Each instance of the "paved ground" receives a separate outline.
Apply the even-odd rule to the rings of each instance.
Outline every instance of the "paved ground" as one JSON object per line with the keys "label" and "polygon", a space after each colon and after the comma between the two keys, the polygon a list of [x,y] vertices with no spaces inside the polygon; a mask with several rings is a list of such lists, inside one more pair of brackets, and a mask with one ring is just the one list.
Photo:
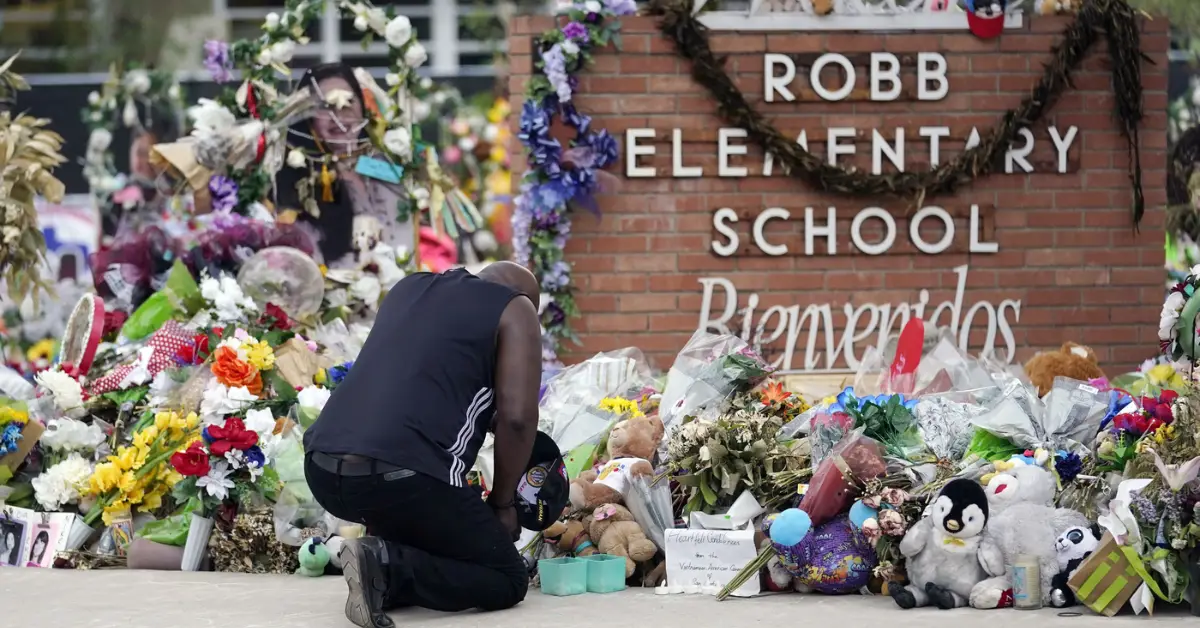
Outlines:
{"label": "paved ground", "polygon": [[[341,579],[201,573],[191,574],[142,571],[70,571],[0,568],[0,624],[7,626],[55,626],[61,628],[276,628],[339,628],[350,626],[342,617],[345,589]],[[643,591],[556,598],[535,591],[515,610],[491,614],[467,613],[401,612],[393,615],[398,627],[491,628],[607,628],[642,625],[657,628],[725,628],[748,625],[822,627],[854,625],[888,626],[892,628],[959,628],[984,619],[983,611],[899,611],[889,599],[879,598],[783,595],[718,603],[713,598],[693,596],[659,596]],[[1035,620],[1039,628],[1090,628],[1137,622],[1197,626],[1197,619],[1177,610],[1159,614],[1154,620],[1128,615],[1107,619],[1086,613],[1078,617],[1061,617],[1053,610],[1027,611],[988,611],[987,621]]]}

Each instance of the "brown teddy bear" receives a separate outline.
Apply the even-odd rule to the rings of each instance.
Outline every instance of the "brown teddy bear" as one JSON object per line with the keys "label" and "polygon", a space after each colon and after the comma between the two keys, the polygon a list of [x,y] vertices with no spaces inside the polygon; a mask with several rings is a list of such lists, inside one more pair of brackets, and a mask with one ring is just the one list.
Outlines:
{"label": "brown teddy bear", "polygon": [[639,416],[620,422],[613,427],[609,436],[607,448],[610,460],[601,468],[600,472],[586,471],[571,482],[570,501],[575,508],[589,512],[599,505],[610,503],[623,504],[631,478],[653,475],[654,471],[650,461],[664,435],[664,426],[658,416]]}
{"label": "brown teddy bear", "polygon": [[1067,341],[1058,351],[1040,352],[1031,358],[1025,365],[1025,371],[1031,383],[1038,388],[1039,395],[1044,396],[1051,390],[1055,378],[1061,376],[1085,382],[1106,376],[1099,366],[1097,357],[1091,348]]}
{"label": "brown teddy bear", "polygon": [[632,577],[638,564],[653,560],[659,549],[645,534],[628,509],[621,505],[613,503],[600,504],[586,520],[591,538],[596,539],[600,553],[615,556],[622,556],[626,558],[626,578]]}
{"label": "brown teddy bear", "polygon": [[569,519],[557,521],[543,532],[543,536],[546,542],[556,547],[557,551],[560,555],[570,555],[578,557],[596,554],[598,550],[590,537],[585,523],[578,520]]}

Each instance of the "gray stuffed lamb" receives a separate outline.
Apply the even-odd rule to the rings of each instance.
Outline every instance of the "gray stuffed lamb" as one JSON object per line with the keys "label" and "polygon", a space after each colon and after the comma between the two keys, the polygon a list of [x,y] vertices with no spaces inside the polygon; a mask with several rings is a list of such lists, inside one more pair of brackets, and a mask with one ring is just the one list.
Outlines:
{"label": "gray stuffed lamb", "polygon": [[1075,526],[1087,527],[1089,523],[1083,515],[1073,510],[1054,507],[1055,480],[1049,472],[1037,466],[1018,466],[991,479],[986,492],[993,512],[979,546],[979,562],[991,577],[975,585],[970,592],[970,605],[978,610],[1010,606],[1012,601],[1012,566],[1019,555],[1038,556],[1042,599],[1049,602],[1052,580],[1059,570],[1055,542],[1059,535]]}
{"label": "gray stuffed lamb", "polygon": [[930,505],[924,517],[907,531],[900,545],[900,551],[906,558],[910,584],[890,589],[891,596],[901,608],[907,609],[934,604],[943,609],[951,609],[967,605],[972,586],[987,577],[978,560],[978,547],[989,516],[988,499],[981,486],[973,480],[957,479],[946,484]]}

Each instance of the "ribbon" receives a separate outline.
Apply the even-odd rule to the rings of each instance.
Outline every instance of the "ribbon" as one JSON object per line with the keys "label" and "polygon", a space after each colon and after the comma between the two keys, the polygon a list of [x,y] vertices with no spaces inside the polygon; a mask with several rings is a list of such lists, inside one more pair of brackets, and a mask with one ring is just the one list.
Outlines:
{"label": "ribbon", "polygon": [[[246,106],[252,117],[257,120],[261,119],[256,97],[253,83],[247,82],[247,91]],[[255,161],[261,163],[265,155],[266,147],[265,131],[257,137],[256,156]]]}

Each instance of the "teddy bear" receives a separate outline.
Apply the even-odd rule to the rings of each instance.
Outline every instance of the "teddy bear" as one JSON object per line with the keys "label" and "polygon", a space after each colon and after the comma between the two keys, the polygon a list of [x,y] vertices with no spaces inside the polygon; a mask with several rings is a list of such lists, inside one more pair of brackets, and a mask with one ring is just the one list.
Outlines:
{"label": "teddy bear", "polygon": [[589,556],[597,553],[597,549],[588,533],[587,525],[582,521],[571,519],[564,519],[556,522],[543,532],[543,537],[547,542],[555,547],[560,555],[583,556]]}
{"label": "teddy bear", "polygon": [[945,610],[966,606],[973,586],[988,577],[978,560],[978,551],[989,516],[988,496],[978,483],[967,479],[955,479],[945,485],[931,504],[926,515],[907,531],[900,544],[900,552],[907,560],[907,568],[910,584],[890,588],[890,595],[902,609],[910,609],[932,603]]}
{"label": "teddy bear", "polygon": [[1071,342],[1066,342],[1056,351],[1039,352],[1025,364],[1024,369],[1031,383],[1037,387],[1039,396],[1044,396],[1051,390],[1055,378],[1061,376],[1085,382],[1094,379],[1106,377],[1093,350],[1088,347]]}
{"label": "teddy bear", "polygon": [[785,586],[784,572],[793,577],[795,588],[803,592],[813,591],[828,594],[843,594],[855,592],[866,586],[878,561],[874,547],[862,531],[852,524],[847,516],[839,516],[815,527],[809,514],[797,508],[790,508],[780,513],[767,516],[761,524],[763,533],[769,537],[778,557],[778,565],[769,565],[769,576],[775,588]]}
{"label": "teddy bear", "polygon": [[[600,505],[610,503],[623,504],[632,478],[652,476],[654,471],[650,461],[664,435],[664,423],[656,416],[639,416],[617,423],[610,432],[607,447],[610,459],[598,472],[586,471],[572,481],[570,489],[570,500],[573,507],[588,512]],[[593,532],[592,539],[599,539]]]}
{"label": "teddy bear", "polygon": [[646,536],[630,511],[622,505],[614,503],[600,504],[585,521],[588,525],[588,533],[592,539],[596,539],[597,547],[600,553],[615,556],[622,556],[626,558],[626,579],[633,575],[638,563],[644,563],[652,560],[658,551],[657,546]]}
{"label": "teddy bear", "polygon": [[1073,510],[1053,507],[1053,499],[1056,482],[1052,475],[1043,468],[1029,465],[1019,465],[989,481],[989,509],[999,511],[991,516],[980,542],[978,556],[980,564],[990,577],[974,585],[970,593],[970,605],[978,610],[1012,606],[1012,566],[1019,555],[1037,556],[1039,564],[1041,595],[1043,600],[1050,600],[1053,579],[1059,570],[1055,542],[1060,535],[1074,527],[1086,527],[1090,525],[1083,515]]}

